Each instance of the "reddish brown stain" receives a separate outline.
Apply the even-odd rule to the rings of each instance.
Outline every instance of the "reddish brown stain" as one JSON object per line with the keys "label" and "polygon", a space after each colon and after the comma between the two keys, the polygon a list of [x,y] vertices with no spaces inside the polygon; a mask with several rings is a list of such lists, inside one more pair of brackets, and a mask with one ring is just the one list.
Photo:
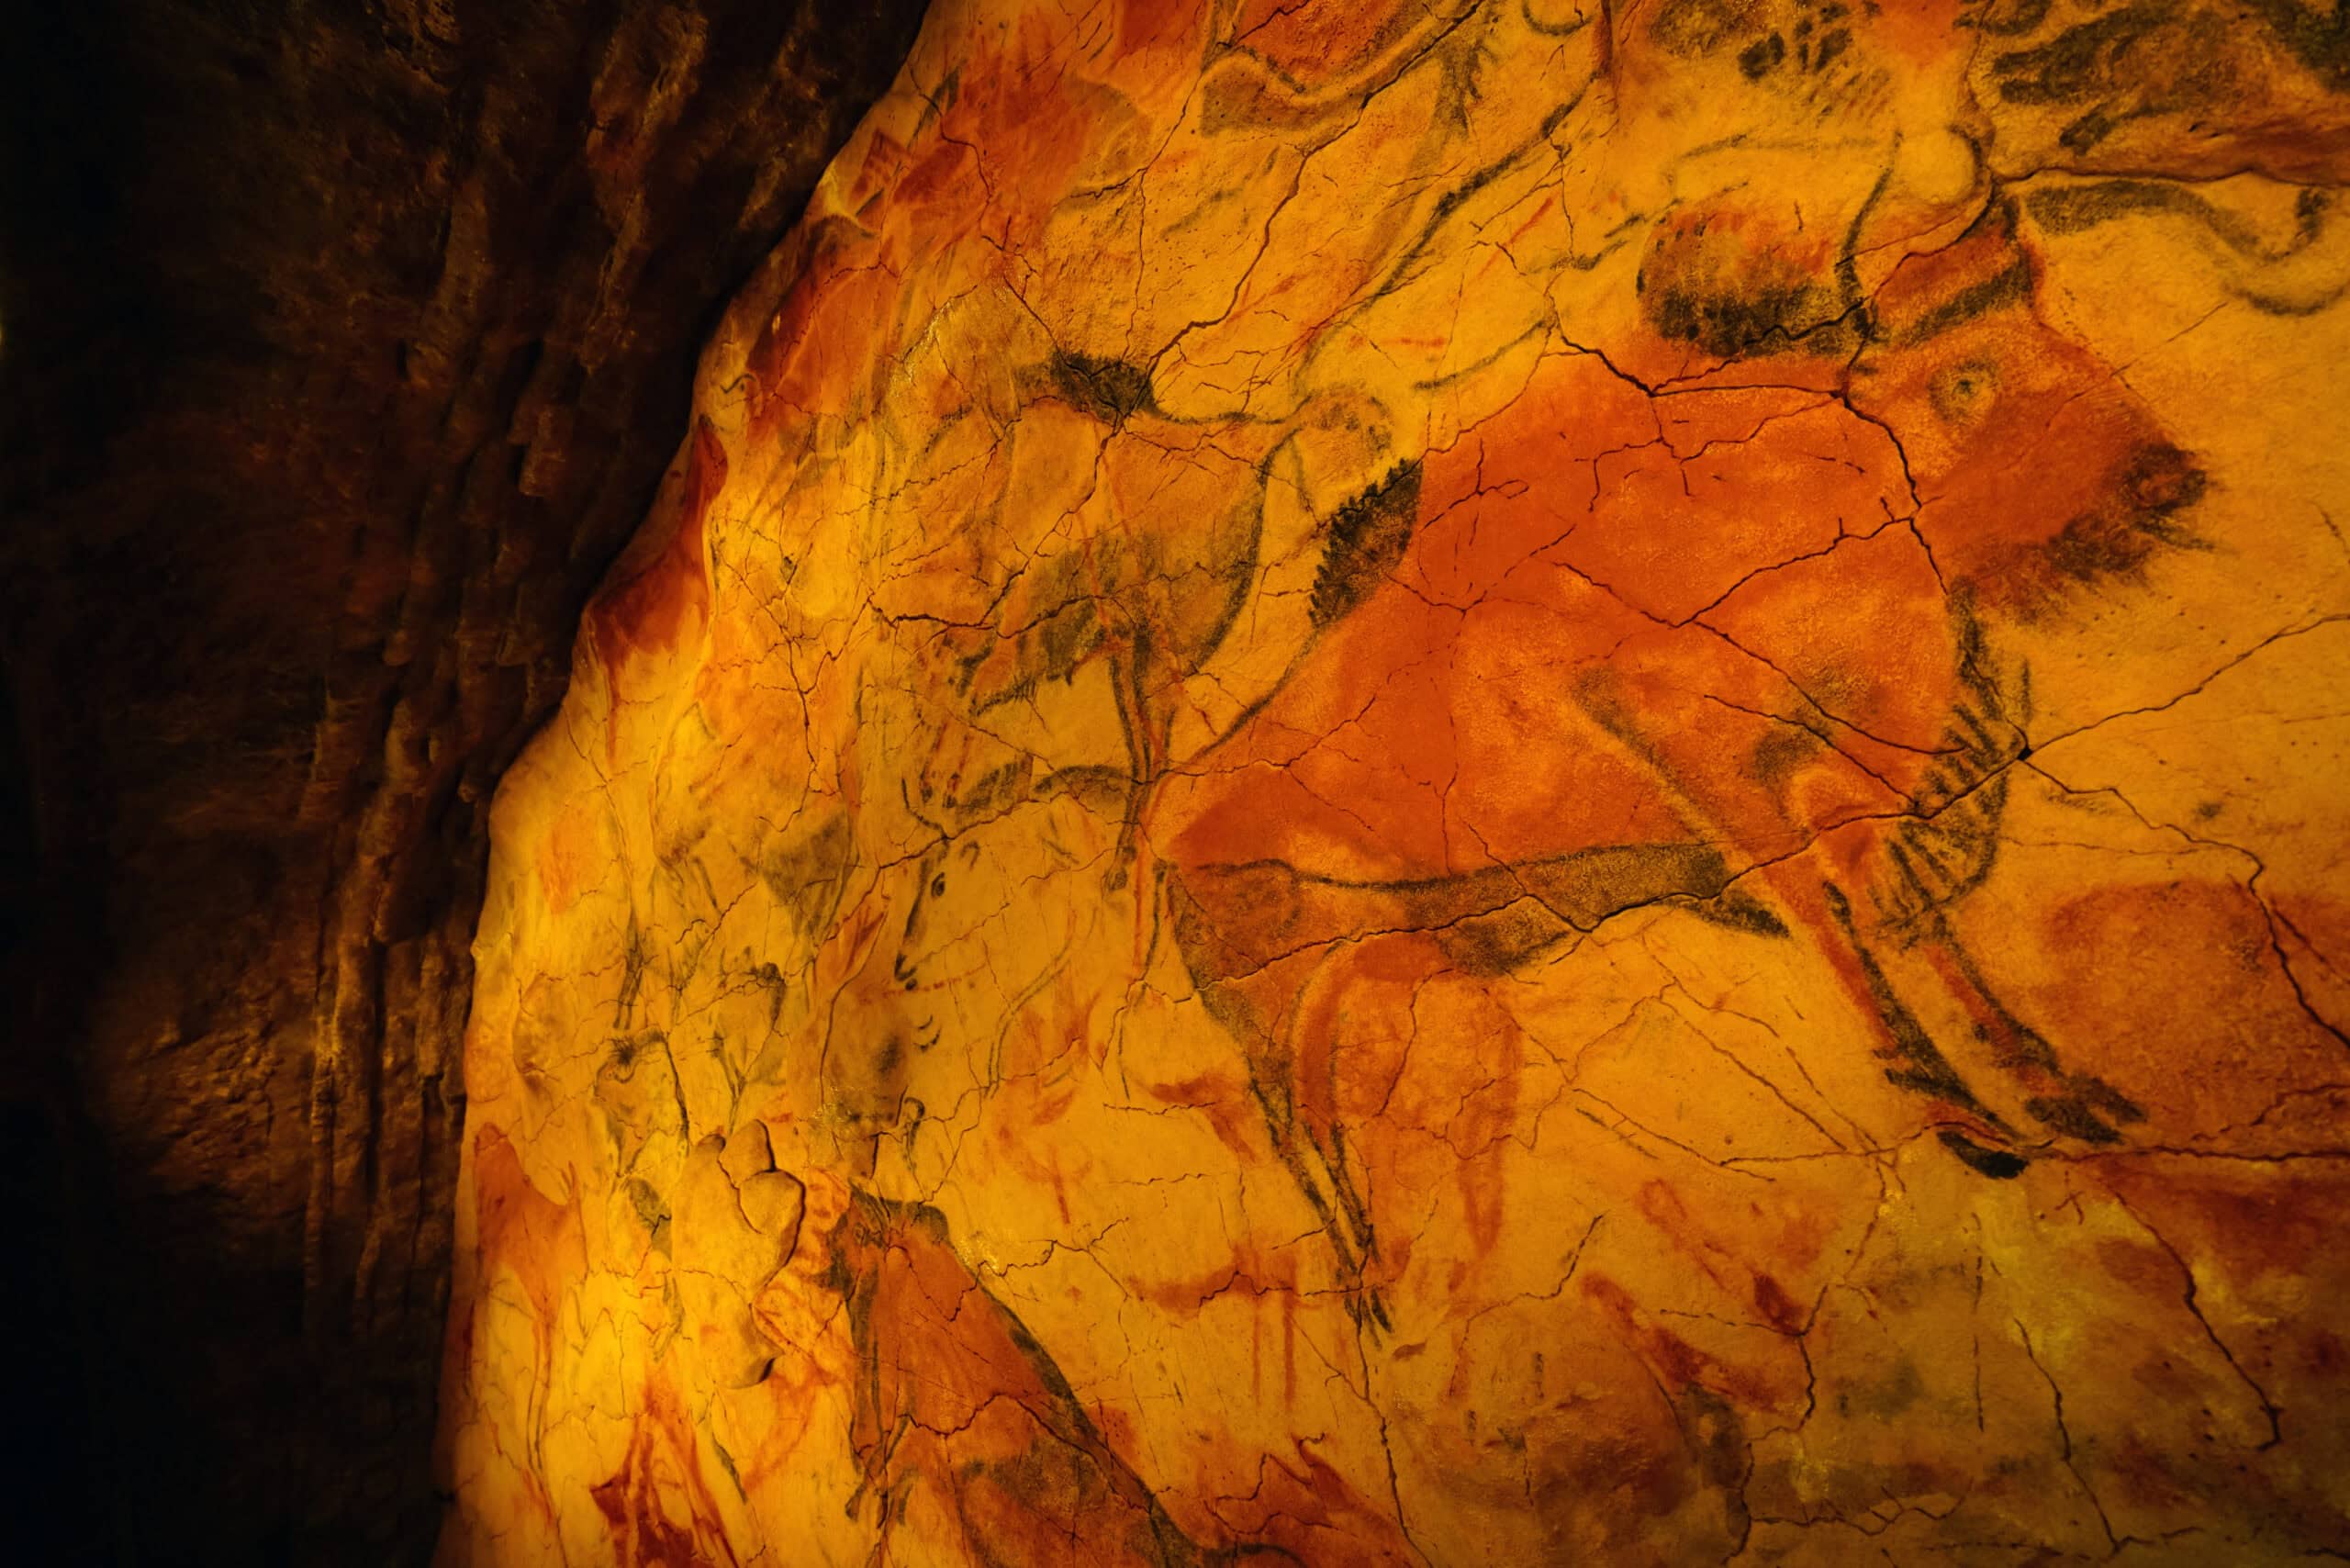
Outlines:
{"label": "reddish brown stain", "polygon": [[[590,1488],[590,1495],[611,1532],[615,1561],[623,1568],[733,1568],[740,1561],[729,1541],[717,1504],[703,1478],[692,1425],[665,1379],[657,1377],[645,1386],[643,1406],[634,1415],[630,1441],[619,1470],[610,1478]],[[686,1512],[683,1520],[672,1516],[673,1507]]]}
{"label": "reddish brown stain", "polygon": [[[2267,917],[2258,899],[2239,883],[2199,878],[2091,887],[2056,902],[2044,917],[2043,950],[2064,966],[2031,992],[2033,1011],[2058,1037],[2083,1042],[2084,1063],[2105,1074],[2143,1105],[2153,1126],[2176,1136],[2250,1122],[2287,1095],[2340,1081],[2340,1045],[2308,1012],[2278,959]],[[2184,953],[2221,979],[2205,1002],[2191,1009],[2177,1006],[2172,978]]]}
{"label": "reddish brown stain", "polygon": [[[503,1273],[519,1284],[530,1305],[533,1381],[541,1391],[552,1385],[557,1315],[568,1285],[587,1271],[587,1253],[576,1204],[550,1200],[529,1180],[513,1143],[493,1124],[477,1129],[473,1145],[476,1253],[480,1277],[469,1310],[451,1313],[443,1348],[444,1368],[467,1366],[474,1351],[476,1321],[494,1281]],[[525,1470],[521,1493],[531,1509],[552,1529],[557,1514],[543,1476]]]}
{"label": "reddish brown stain", "polygon": [[863,1372],[853,1418],[852,1442],[865,1467],[866,1490],[878,1498],[909,1484],[930,1487],[957,1520],[979,1561],[1014,1565],[1092,1562],[1121,1565],[1164,1564],[1175,1545],[1196,1551],[1109,1440],[1045,1353],[1014,1316],[982,1288],[946,1239],[944,1222],[933,1212],[863,1200],[845,1216],[834,1239]]}
{"label": "reddish brown stain", "polygon": [[485,1274],[501,1269],[509,1271],[529,1297],[542,1340],[551,1332],[558,1303],[569,1283],[586,1271],[586,1252],[576,1204],[550,1200],[529,1180],[514,1145],[495,1125],[483,1125],[475,1136],[474,1182],[477,1249]]}
{"label": "reddish brown stain", "polygon": [[1246,0],[1232,18],[1229,35],[1237,45],[1262,58],[1290,80],[1310,89],[1359,70],[1366,57],[1394,37],[1416,8],[1397,4],[1395,0]]}
{"label": "reddish brown stain", "polygon": [[1783,1333],[1796,1333],[1803,1327],[1807,1315],[1802,1307],[1788,1296],[1777,1281],[1769,1274],[1757,1271],[1753,1279],[1752,1300],[1757,1311],[1767,1323]]}
{"label": "reddish brown stain", "polygon": [[1213,1511],[1237,1539],[1276,1549],[1261,1555],[1279,1564],[1284,1552],[1292,1562],[1350,1568],[1401,1568],[1425,1561],[1404,1539],[1393,1520],[1367,1499],[1315,1451],[1312,1439],[1293,1444],[1289,1452],[1246,1456],[1257,1484],[1251,1495],[1220,1500]]}
{"label": "reddish brown stain", "polygon": [[2200,1259],[2244,1289],[2266,1278],[2311,1281],[2341,1277],[2350,1284],[2350,1269],[2331,1243],[2332,1215],[2350,1211],[2350,1160],[2321,1159],[2281,1164],[2244,1161],[2188,1162],[2116,1158],[2097,1161],[2098,1175],[2138,1215],[2190,1260]]}
{"label": "reddish brown stain", "polygon": [[1212,1070],[1167,1083],[1142,1083],[1143,1090],[1160,1103],[1198,1111],[1207,1121],[1218,1142],[1237,1156],[1250,1161],[1262,1157],[1263,1137],[1256,1108],[1248,1102],[1248,1087],[1235,1072]]}
{"label": "reddish brown stain", "polygon": [[724,487],[728,468],[726,453],[711,421],[699,419],[688,449],[682,487],[673,528],[665,542],[633,565],[624,558],[621,570],[587,613],[586,630],[599,663],[615,676],[636,654],[668,652],[707,622],[710,600],[706,560],[705,523],[709,509]]}
{"label": "reddish brown stain", "polygon": [[1624,1287],[1604,1275],[1590,1272],[1578,1285],[1582,1293],[1598,1305],[1616,1324],[1619,1337],[1676,1390],[1702,1387],[1749,1410],[1770,1409],[1782,1393],[1753,1371],[1729,1364],[1658,1324]]}

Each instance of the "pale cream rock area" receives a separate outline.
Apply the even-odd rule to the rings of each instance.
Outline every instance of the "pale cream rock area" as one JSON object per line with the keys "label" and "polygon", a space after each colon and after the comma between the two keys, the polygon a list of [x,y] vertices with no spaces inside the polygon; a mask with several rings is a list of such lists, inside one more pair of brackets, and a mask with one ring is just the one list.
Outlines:
{"label": "pale cream rock area", "polygon": [[586,621],[566,703],[501,786],[466,1062],[468,1127],[443,1395],[446,1563],[2170,1564],[2321,1562],[2350,1553],[2350,1255],[2334,1238],[2350,1185],[2350,456],[2337,400],[2350,335],[2350,39],[2302,4],[1555,0],[1077,5],[943,0],[898,81],[704,353],[692,427],[646,525]]}

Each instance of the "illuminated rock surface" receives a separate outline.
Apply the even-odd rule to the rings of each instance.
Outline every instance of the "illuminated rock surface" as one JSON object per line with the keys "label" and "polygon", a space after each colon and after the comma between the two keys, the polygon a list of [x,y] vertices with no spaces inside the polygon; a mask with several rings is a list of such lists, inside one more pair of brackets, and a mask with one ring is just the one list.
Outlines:
{"label": "illuminated rock surface", "polygon": [[1035,6],[946,2],[789,241],[718,329],[663,497],[583,626],[569,698],[500,789],[465,1067],[469,1102],[442,1417],[449,1562],[2269,1563],[2350,1553],[2350,1350],[2342,1339],[2350,925],[2341,901],[2350,740],[2350,451],[2340,438],[2350,56],[2338,18],[2295,4],[1560,4]]}

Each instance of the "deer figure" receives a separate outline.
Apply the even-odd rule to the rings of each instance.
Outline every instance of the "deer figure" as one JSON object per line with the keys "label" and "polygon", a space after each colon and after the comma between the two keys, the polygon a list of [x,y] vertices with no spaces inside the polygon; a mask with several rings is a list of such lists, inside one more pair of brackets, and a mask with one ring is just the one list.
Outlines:
{"label": "deer figure", "polygon": [[[1301,498],[1330,478],[1382,464],[1391,437],[1384,414],[1371,399],[1344,389],[1304,398],[1293,410],[1277,417],[1175,418],[1158,408],[1147,365],[1061,352],[1027,373],[1001,492],[968,525],[966,576],[997,585],[981,618],[943,631],[949,682],[969,727],[990,730],[1004,707],[1033,704],[1098,669],[1105,676],[1125,752],[1124,770],[1098,767],[1069,786],[1120,797],[1125,825],[1114,878],[1123,879],[1143,794],[1169,764],[1169,737],[1186,701],[1184,683],[1213,667],[1235,624],[1288,555],[1310,547],[1311,510],[1297,504],[1274,522],[1268,493],[1284,487]],[[954,759],[932,758],[922,772],[920,811],[947,811],[979,786]]]}

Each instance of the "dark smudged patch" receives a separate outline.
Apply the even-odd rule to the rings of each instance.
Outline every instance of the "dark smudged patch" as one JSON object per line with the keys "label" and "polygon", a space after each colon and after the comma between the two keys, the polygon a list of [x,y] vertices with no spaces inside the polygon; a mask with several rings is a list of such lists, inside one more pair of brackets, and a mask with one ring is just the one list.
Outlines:
{"label": "dark smudged patch", "polygon": [[1369,596],[1401,560],[1415,526],[1421,486],[1421,467],[1416,461],[1398,465],[1385,477],[1341,507],[1329,524],[1328,538],[1311,597],[1311,623],[1318,631],[1343,618]]}
{"label": "dark smudged patch", "polygon": [[1721,359],[1803,349],[1830,353],[1850,346],[1835,296],[1818,269],[1729,224],[1669,223],[1658,232],[1635,282],[1643,317],[1657,335]]}
{"label": "dark smudged patch", "polygon": [[2047,566],[2058,577],[2082,586],[2134,577],[2160,549],[2203,549],[2207,545],[2177,518],[2203,496],[2210,486],[2206,474],[2189,454],[2164,442],[2142,447],[2112,478],[2109,503],[2074,519],[2042,549]]}
{"label": "dark smudged patch", "polygon": [[1059,394],[1079,408],[1111,425],[1123,424],[1132,414],[1154,407],[1149,370],[1124,360],[1062,352],[1056,353],[1051,364],[1052,382]]}
{"label": "dark smudged patch", "polygon": [[1658,8],[1651,24],[1651,36],[1665,52],[1684,58],[1700,58],[1750,37],[1764,20],[1769,8],[1763,0],[1672,0]]}
{"label": "dark smudged patch", "polygon": [[1938,1133],[1939,1141],[1964,1163],[1979,1173],[1997,1180],[2010,1180],[2020,1174],[2029,1163],[2026,1159],[2012,1153],[1985,1148],[1953,1129],[1944,1128]]}

